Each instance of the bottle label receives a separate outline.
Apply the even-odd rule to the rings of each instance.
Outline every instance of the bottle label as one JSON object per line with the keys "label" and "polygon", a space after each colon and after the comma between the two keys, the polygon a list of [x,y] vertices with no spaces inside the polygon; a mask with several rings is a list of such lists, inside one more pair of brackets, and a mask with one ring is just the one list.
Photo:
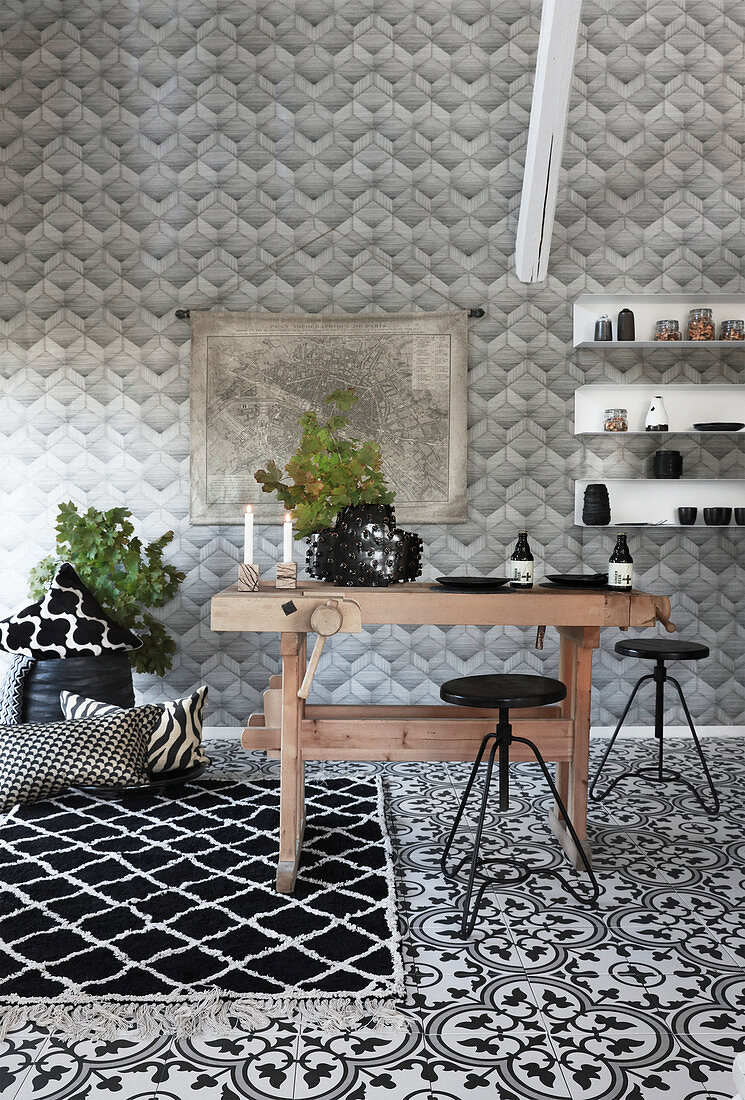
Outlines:
{"label": "bottle label", "polygon": [[610,587],[629,589],[633,587],[633,563],[609,563],[608,582]]}
{"label": "bottle label", "polygon": [[531,587],[533,583],[534,562],[528,561],[511,560],[510,565],[510,578],[512,586]]}

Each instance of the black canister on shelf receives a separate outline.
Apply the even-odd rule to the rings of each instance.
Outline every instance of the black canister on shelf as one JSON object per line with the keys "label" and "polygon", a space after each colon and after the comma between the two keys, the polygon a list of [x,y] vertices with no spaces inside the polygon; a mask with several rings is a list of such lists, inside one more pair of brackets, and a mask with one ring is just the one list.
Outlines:
{"label": "black canister on shelf", "polygon": [[655,453],[653,463],[653,476],[657,479],[676,479],[682,477],[682,456],[680,452],[676,450],[660,450]]}
{"label": "black canister on shelf", "polygon": [[595,322],[594,335],[594,341],[612,341],[612,325],[610,317],[606,314],[601,314]]}
{"label": "black canister on shelf", "polygon": [[607,486],[603,483],[591,483],[586,486],[584,493],[582,519],[585,526],[606,526],[610,524],[611,516],[610,501]]}
{"label": "black canister on shelf", "polygon": [[629,308],[624,308],[618,313],[617,324],[617,341],[635,341],[635,320],[633,312]]}

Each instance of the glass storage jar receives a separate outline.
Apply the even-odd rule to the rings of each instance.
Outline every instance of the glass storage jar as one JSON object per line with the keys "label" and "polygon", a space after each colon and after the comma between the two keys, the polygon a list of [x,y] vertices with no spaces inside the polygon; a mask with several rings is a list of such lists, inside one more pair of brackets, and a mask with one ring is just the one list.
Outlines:
{"label": "glass storage jar", "polygon": [[687,336],[688,340],[697,341],[705,341],[714,339],[714,331],[713,312],[711,308],[697,308],[690,310],[688,321],[688,331]]}
{"label": "glass storage jar", "polygon": [[656,341],[678,341],[682,338],[678,320],[660,320],[656,322],[653,339]]}
{"label": "glass storage jar", "polygon": [[727,341],[741,341],[745,340],[745,320],[734,319],[722,321],[720,329],[720,339]]}
{"label": "glass storage jar", "polygon": [[624,432],[628,431],[628,420],[626,408],[610,408],[605,410],[603,428],[604,432]]}

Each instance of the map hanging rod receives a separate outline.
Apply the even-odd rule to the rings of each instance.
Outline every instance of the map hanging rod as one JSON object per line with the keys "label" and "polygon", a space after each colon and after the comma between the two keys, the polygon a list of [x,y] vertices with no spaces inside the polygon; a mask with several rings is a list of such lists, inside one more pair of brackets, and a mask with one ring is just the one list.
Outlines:
{"label": "map hanging rod", "polygon": [[[485,315],[485,310],[480,307],[472,307],[467,310],[469,319],[482,319]],[[187,308],[187,309],[180,308],[175,310],[175,316],[177,320],[187,320],[190,318],[191,310]]]}

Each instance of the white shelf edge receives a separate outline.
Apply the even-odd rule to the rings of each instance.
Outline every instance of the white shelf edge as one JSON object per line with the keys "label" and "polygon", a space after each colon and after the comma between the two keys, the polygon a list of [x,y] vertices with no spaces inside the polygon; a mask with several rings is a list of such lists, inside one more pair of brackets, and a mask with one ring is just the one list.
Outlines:
{"label": "white shelf edge", "polygon": [[625,349],[630,350],[635,348],[652,349],[658,349],[662,348],[676,350],[686,349],[731,348],[745,350],[745,341],[729,341],[716,339],[707,341],[691,341],[687,340],[675,341],[644,341],[640,340],[628,341],[582,341],[573,345],[575,348],[600,350],[607,349]]}
{"label": "white shelf edge", "polygon": [[598,431],[576,431],[572,434],[577,436],[619,437],[632,436],[645,436],[665,440],[672,436],[684,435],[699,436],[719,436],[727,438],[738,436],[745,438],[745,429],[734,431],[718,431],[678,430],[674,429],[665,433],[660,432],[654,433],[643,431],[610,432]]}

